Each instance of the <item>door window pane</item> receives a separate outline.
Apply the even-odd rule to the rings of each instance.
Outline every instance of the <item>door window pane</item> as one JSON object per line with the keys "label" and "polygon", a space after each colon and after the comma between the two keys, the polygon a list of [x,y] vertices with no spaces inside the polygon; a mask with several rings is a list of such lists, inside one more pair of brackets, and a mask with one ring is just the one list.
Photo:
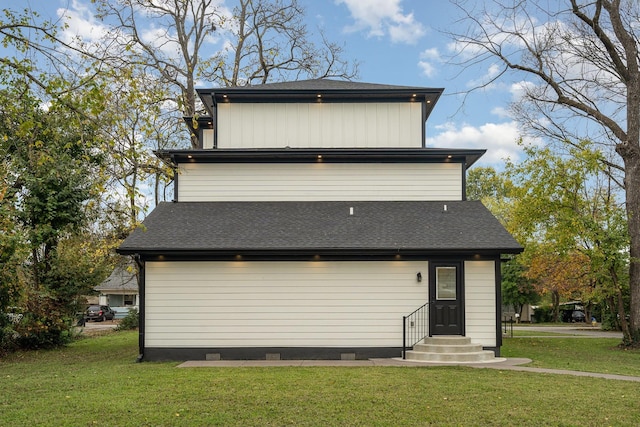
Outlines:
{"label": "door window pane", "polygon": [[441,300],[456,300],[456,267],[436,267],[436,299]]}

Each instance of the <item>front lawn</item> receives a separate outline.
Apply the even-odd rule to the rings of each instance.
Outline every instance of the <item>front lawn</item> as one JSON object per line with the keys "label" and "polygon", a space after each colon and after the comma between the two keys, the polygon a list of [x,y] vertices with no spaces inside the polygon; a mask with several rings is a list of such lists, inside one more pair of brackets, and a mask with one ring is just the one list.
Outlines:
{"label": "front lawn", "polygon": [[[176,368],[177,363],[134,363],[137,353],[137,334],[133,332],[116,332],[81,340],[64,349],[15,354],[0,362],[0,426],[52,425],[159,426],[200,426],[223,425],[261,426],[278,425],[347,426],[444,425],[637,425],[640,413],[637,397],[640,393],[640,383],[578,377],[462,367],[379,367]],[[544,358],[546,350],[584,359],[581,365],[597,371],[607,364],[606,360],[618,364],[638,364],[638,354],[608,350],[616,356],[606,356],[607,343],[594,339],[523,339],[508,339],[503,351],[513,356],[535,358],[535,363],[564,365],[567,361],[560,356]],[[625,367],[621,371],[638,373],[637,368]],[[595,344],[597,351],[584,352]],[[599,360],[588,365],[592,356]]]}
{"label": "front lawn", "polygon": [[553,337],[547,338],[532,337],[528,338],[505,338],[501,356],[508,357],[526,357],[532,359],[532,363],[526,366],[558,369],[562,369],[636,376],[640,376],[640,350],[624,350],[618,347],[622,340],[614,338],[559,338]]}

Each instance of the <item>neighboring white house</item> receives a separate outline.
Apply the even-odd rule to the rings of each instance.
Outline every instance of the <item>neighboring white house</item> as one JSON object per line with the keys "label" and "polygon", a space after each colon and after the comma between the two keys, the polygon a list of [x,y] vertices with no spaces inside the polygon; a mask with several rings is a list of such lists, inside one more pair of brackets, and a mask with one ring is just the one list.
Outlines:
{"label": "neighboring white house", "polygon": [[93,289],[99,292],[98,301],[98,305],[109,305],[116,313],[116,318],[122,318],[133,308],[139,309],[139,296],[136,266],[130,263],[116,266],[108,278]]}
{"label": "neighboring white house", "polygon": [[485,150],[424,148],[426,121],[443,89],[381,85],[321,79],[246,87],[197,90],[210,116],[186,120],[200,139],[200,150],[160,150],[157,155],[175,167],[175,201],[160,204],[117,250],[121,254],[134,256],[140,267],[140,360],[305,358],[322,359],[396,357],[402,352],[404,328],[417,328],[413,321],[403,326],[403,317],[425,305],[425,335],[463,335],[498,354],[501,347],[500,254],[521,252],[521,247],[481,203],[465,199],[466,172]]}

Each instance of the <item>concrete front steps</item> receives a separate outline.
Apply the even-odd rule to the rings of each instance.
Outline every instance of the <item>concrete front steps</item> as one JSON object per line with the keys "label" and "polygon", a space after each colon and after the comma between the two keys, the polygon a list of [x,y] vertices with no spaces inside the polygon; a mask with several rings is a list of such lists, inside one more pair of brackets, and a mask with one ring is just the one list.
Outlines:
{"label": "concrete front steps", "polygon": [[436,336],[425,338],[423,342],[414,345],[413,350],[406,351],[406,361],[418,361],[440,363],[489,363],[506,360],[501,358],[496,358],[493,351],[483,350],[481,344],[472,344],[471,339],[463,336]]}

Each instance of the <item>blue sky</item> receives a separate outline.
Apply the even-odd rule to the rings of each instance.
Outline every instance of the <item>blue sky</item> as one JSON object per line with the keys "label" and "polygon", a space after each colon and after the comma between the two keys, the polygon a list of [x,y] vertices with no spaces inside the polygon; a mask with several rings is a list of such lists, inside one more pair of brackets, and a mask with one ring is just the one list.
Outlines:
{"label": "blue sky", "polygon": [[[462,108],[462,96],[455,94],[466,90],[479,80],[493,72],[492,63],[485,63],[466,70],[448,63],[448,58],[455,53],[453,41],[442,33],[455,27],[459,12],[447,0],[298,0],[307,10],[306,18],[310,32],[321,26],[331,41],[345,44],[346,56],[360,62],[360,82],[446,88],[444,93],[427,123],[427,146],[488,149],[480,164],[501,168],[504,157],[519,161],[521,154],[516,142],[520,134],[516,125],[506,113],[508,104],[517,94],[518,82],[505,80],[482,91],[474,92],[468,96]],[[0,0],[1,7],[22,8],[29,7],[47,17],[70,16],[68,35],[79,34],[88,39],[99,34],[100,23],[93,18],[91,0],[26,0],[18,7],[13,0]],[[233,7],[232,0],[218,0],[221,7]]]}

